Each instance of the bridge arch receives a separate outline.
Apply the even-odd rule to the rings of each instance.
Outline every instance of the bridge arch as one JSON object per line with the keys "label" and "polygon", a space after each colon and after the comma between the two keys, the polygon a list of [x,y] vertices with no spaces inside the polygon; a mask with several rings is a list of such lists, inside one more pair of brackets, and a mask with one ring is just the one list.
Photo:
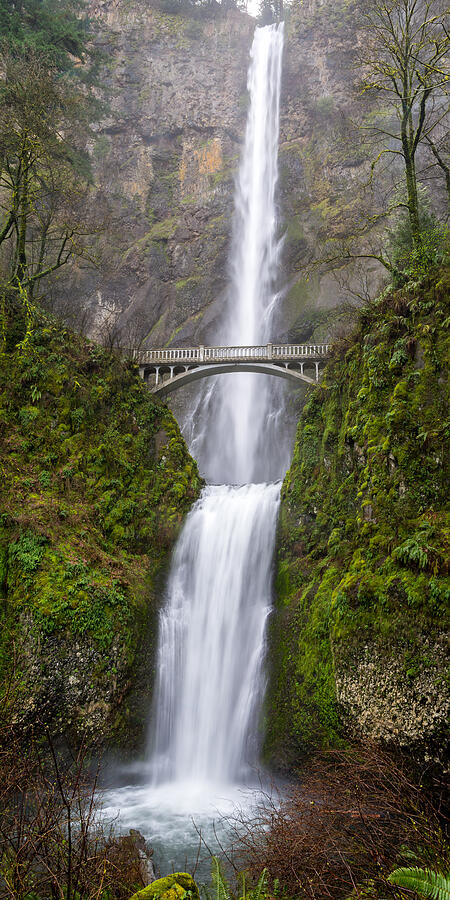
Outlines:
{"label": "bridge arch", "polygon": [[[174,370],[172,377],[167,380],[154,385],[151,389],[154,394],[163,397],[183,386],[201,379],[215,375],[245,372],[250,372],[280,377],[296,384],[303,383],[311,385],[317,384],[317,380],[306,375],[302,371],[271,363],[245,362],[237,363],[221,363],[195,366],[195,368],[189,368],[177,375]],[[154,374],[156,367],[147,368],[146,374]]]}

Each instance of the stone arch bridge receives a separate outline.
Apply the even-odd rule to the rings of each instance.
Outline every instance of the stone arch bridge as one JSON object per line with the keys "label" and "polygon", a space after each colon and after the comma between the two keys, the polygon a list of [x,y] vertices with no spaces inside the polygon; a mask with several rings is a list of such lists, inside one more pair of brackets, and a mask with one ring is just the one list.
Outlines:
{"label": "stone arch bridge", "polygon": [[321,368],[330,354],[330,344],[274,344],[270,343],[265,345],[248,346],[234,346],[154,349],[144,350],[132,350],[128,352],[139,366],[140,375],[148,384],[154,394],[165,396],[182,386],[208,376],[238,372],[255,372],[283,378],[299,385],[301,383],[314,384],[319,383]]}

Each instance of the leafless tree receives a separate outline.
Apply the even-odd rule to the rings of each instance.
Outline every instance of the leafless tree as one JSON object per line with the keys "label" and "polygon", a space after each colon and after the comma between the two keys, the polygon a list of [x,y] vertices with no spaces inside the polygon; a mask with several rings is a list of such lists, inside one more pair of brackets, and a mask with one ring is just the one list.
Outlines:
{"label": "leafless tree", "polygon": [[418,189],[417,158],[419,147],[426,147],[433,156],[433,163],[439,166],[445,178],[450,199],[450,171],[445,158],[445,149],[442,138],[442,124],[448,116],[448,88],[450,73],[448,62],[450,39],[445,7],[441,0],[377,0],[367,5],[360,62],[363,72],[363,88],[366,93],[376,97],[379,110],[367,128],[383,144],[372,164],[372,173],[384,155],[397,156],[401,160],[406,188],[406,200],[395,199],[390,208],[405,207],[409,218],[413,243],[419,244],[421,229],[421,214]]}

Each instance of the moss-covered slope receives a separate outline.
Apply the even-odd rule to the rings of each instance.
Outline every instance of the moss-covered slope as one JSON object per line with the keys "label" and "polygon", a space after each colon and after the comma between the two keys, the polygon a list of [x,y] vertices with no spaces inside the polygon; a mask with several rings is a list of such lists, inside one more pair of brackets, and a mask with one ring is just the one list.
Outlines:
{"label": "moss-covered slope", "polygon": [[353,338],[336,347],[321,386],[313,391],[299,423],[293,463],[283,486],[277,582],[278,601],[271,628],[272,668],[267,711],[267,756],[281,765],[291,765],[308,748],[338,743],[348,733],[397,745],[426,758],[443,759],[449,698],[446,662],[446,627],[449,619],[448,524],[446,502],[445,440],[448,435],[447,378],[450,275],[447,270],[417,288],[389,294],[361,314],[359,326]]}
{"label": "moss-covered slope", "polygon": [[129,688],[135,684],[140,664],[145,672],[147,701],[152,661],[145,657],[151,647],[156,606],[155,580],[165,563],[184,514],[198,495],[201,480],[171,413],[149,393],[131,366],[47,320],[40,320],[25,347],[0,357],[0,458],[2,473],[0,496],[0,607],[1,619],[0,666],[3,687],[13,675],[18,721],[47,723],[104,741],[113,735],[115,741],[140,729],[136,701],[128,702]]}

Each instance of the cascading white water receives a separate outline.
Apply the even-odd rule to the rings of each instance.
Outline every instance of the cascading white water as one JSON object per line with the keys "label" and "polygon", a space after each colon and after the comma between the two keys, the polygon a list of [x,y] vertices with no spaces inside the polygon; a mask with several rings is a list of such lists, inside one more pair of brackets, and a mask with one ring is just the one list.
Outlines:
{"label": "cascading white water", "polygon": [[[165,605],[160,614],[155,711],[151,726],[150,751],[151,785],[140,789],[131,786],[109,794],[113,809],[120,805],[124,825],[142,828],[169,866],[179,865],[189,845],[194,848],[198,836],[187,828],[193,814],[206,832],[218,806],[233,795],[233,785],[248,783],[248,764],[256,761],[257,721],[264,684],[264,650],[266,618],[270,607],[272,561],[281,482],[289,457],[277,422],[282,404],[278,380],[265,376],[239,373],[214,379],[200,395],[185,432],[190,448],[210,482],[186,520],[173,557]],[[275,278],[279,252],[276,228],[277,153],[283,25],[255,29],[248,79],[250,100],[245,143],[236,188],[234,231],[231,258],[231,289],[217,343],[254,344],[269,341],[275,299]]]}
{"label": "cascading white water", "polygon": [[[270,338],[276,298],[276,279],[280,249],[277,229],[276,190],[278,175],[279,107],[283,42],[283,24],[255,29],[247,82],[250,99],[244,148],[236,184],[234,225],[230,266],[231,284],[217,343],[242,345],[266,343]],[[241,373],[218,377],[206,386],[192,412],[185,433],[192,452],[209,481],[239,484],[279,479],[285,473],[289,460],[289,449],[279,424],[284,386],[278,380],[268,376]]]}
{"label": "cascading white water", "polygon": [[168,590],[169,601],[161,614],[157,693],[158,701],[157,737],[158,778],[228,783],[245,777],[244,763],[251,759],[252,749],[247,742],[259,703],[263,682],[261,668],[263,658],[265,623],[270,608],[271,568],[280,484],[251,484],[238,489],[227,486],[208,486],[188,517],[174,556]]}
{"label": "cascading white water", "polygon": [[[198,780],[229,783],[243,776],[243,764],[251,759],[250,739],[255,730],[255,717],[262,691],[265,624],[270,603],[272,557],[280,490],[278,484],[266,483],[274,473],[280,479],[284,466],[277,449],[284,445],[278,434],[274,442],[269,425],[274,422],[272,380],[257,375],[241,374],[217,379],[204,408],[207,414],[196,416],[202,427],[195,449],[210,476],[229,485],[207,488],[187,519],[174,556],[168,588],[168,599],[160,617],[160,633],[157,665],[155,779]],[[274,298],[274,285],[279,249],[276,233],[276,188],[283,25],[255,30],[248,79],[250,102],[245,143],[236,190],[230,302],[220,339],[226,343],[253,344],[268,341]],[[229,483],[248,483],[246,487],[230,487]]]}

